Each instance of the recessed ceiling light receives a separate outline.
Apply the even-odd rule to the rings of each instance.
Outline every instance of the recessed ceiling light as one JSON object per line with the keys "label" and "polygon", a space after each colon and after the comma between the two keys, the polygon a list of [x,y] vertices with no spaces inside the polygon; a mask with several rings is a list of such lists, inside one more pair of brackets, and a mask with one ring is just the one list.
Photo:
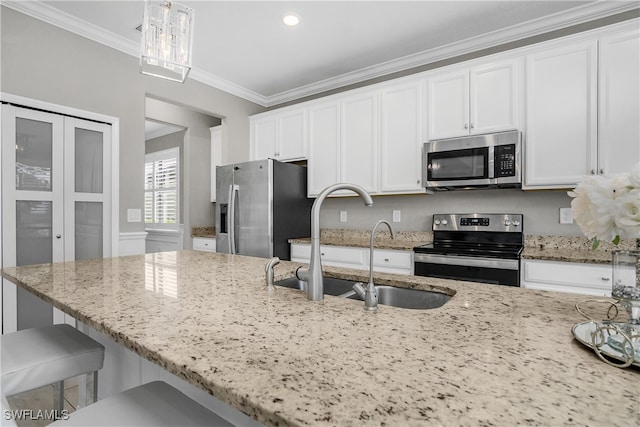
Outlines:
{"label": "recessed ceiling light", "polygon": [[290,26],[295,26],[299,24],[301,18],[299,14],[291,12],[284,15],[282,19],[285,25]]}

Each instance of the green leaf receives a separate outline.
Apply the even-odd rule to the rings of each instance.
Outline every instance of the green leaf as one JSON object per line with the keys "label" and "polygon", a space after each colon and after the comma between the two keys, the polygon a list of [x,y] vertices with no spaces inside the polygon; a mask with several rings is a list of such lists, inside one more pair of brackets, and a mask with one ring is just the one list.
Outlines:
{"label": "green leaf", "polygon": [[600,243],[599,239],[596,236],[593,240],[592,246],[592,250],[596,250]]}
{"label": "green leaf", "polygon": [[620,242],[620,236],[618,235],[616,235],[614,239],[613,238],[612,242],[614,245],[618,245]]}

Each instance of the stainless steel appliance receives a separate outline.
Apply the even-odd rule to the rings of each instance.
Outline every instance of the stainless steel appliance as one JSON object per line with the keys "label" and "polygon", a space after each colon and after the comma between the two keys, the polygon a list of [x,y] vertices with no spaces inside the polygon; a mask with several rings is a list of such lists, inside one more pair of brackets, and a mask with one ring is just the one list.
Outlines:
{"label": "stainless steel appliance", "polygon": [[521,132],[514,130],[505,132],[429,141],[423,145],[423,185],[430,190],[440,190],[521,187],[521,162],[522,140]]}
{"label": "stainless steel appliance", "polygon": [[313,200],[306,197],[306,167],[269,159],[216,167],[216,185],[217,195],[216,220],[217,252],[263,257],[278,257],[284,260],[290,260],[290,246],[287,239],[310,236],[310,213]]}
{"label": "stainless steel appliance", "polygon": [[415,275],[479,282],[520,287],[520,258],[524,245],[523,214],[434,214],[432,228],[434,236],[433,243],[420,246],[414,248],[414,261]]}

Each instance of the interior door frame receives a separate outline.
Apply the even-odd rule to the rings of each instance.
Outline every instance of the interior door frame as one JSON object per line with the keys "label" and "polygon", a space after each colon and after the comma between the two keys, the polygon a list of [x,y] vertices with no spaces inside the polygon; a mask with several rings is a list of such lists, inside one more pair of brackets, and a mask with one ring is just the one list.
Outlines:
{"label": "interior door frame", "polygon": [[[89,120],[105,123],[111,125],[111,150],[110,154],[111,160],[111,187],[110,202],[111,208],[110,241],[110,256],[115,257],[119,256],[119,165],[119,118],[43,101],[3,92],[0,92],[0,101],[18,106]],[[17,286],[5,286],[3,279],[0,295],[0,306],[2,306],[2,333],[11,332],[17,330],[17,314],[14,309],[12,313],[8,313],[4,308],[13,303],[14,307],[17,299]],[[0,268],[3,268],[3,257],[2,246],[0,243]],[[0,175],[0,189],[2,184],[2,179]],[[3,205],[0,196],[0,207]],[[2,231],[0,220],[0,236]],[[0,153],[0,163],[2,158]]]}

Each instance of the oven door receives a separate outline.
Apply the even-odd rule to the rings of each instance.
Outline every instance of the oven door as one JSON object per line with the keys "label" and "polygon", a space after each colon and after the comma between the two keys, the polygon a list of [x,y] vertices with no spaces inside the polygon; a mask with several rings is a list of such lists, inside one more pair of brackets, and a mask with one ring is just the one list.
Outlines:
{"label": "oven door", "polygon": [[448,255],[414,253],[414,267],[416,276],[433,277],[457,280],[461,280],[518,287],[520,286],[520,261],[516,259],[483,258]]}
{"label": "oven door", "polygon": [[425,151],[425,169],[424,178],[427,187],[467,186],[489,185],[494,177],[494,159],[492,153],[494,147],[476,147],[456,150],[435,151],[431,152]]}

